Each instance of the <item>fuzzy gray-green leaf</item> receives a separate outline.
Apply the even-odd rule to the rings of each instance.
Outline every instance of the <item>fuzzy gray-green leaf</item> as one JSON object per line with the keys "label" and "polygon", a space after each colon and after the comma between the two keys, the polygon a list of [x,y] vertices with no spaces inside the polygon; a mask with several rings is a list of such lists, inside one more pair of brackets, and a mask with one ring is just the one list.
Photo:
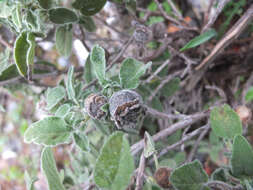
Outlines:
{"label": "fuzzy gray-green leaf", "polygon": [[63,118],[58,117],[50,116],[34,123],[26,130],[24,135],[24,139],[26,143],[32,143],[41,144],[47,146],[54,146],[59,144],[68,143],[69,141],[70,133],[71,135],[70,130]]}
{"label": "fuzzy gray-green leaf", "polygon": [[107,141],[103,147],[101,152],[97,160],[94,172],[94,178],[95,182],[99,187],[103,188],[107,188],[111,190],[125,190],[130,181],[131,176],[134,170],[134,161],[130,151],[130,147],[127,141],[122,132],[116,132],[110,136]]}
{"label": "fuzzy gray-green leaf", "polygon": [[49,190],[65,190],[65,189],[60,179],[60,177],[56,167],[56,164],[54,158],[53,153],[51,149],[52,148],[47,147],[43,149],[41,157],[41,167],[42,171],[46,178],[48,185]]}
{"label": "fuzzy gray-green leaf", "polygon": [[252,177],[253,175],[253,151],[250,144],[248,142],[243,136],[239,135],[234,138],[232,156],[231,163],[233,175],[237,176],[238,177]]}
{"label": "fuzzy gray-green leaf", "polygon": [[97,45],[92,48],[92,49],[90,57],[90,60],[93,66],[96,76],[100,83],[101,84],[103,84],[106,80],[106,74],[105,76],[106,70],[106,65],[105,52],[103,48],[98,45]]}
{"label": "fuzzy gray-green leaf", "polygon": [[213,131],[217,136],[225,138],[232,139],[234,138],[234,136],[242,134],[242,124],[238,115],[229,105],[224,105],[220,107],[216,107],[211,111],[210,118],[211,126]]}
{"label": "fuzzy gray-green leaf", "polygon": [[58,87],[51,88],[50,87],[47,91],[46,103],[47,101],[47,109],[50,110],[56,106],[60,101],[64,99],[65,95],[65,89],[61,86],[56,86]]}
{"label": "fuzzy gray-green leaf", "polygon": [[72,66],[69,68],[67,81],[66,86],[67,92],[69,99],[75,102],[76,103],[77,103],[75,90],[74,85],[74,67]]}
{"label": "fuzzy gray-green leaf", "polygon": [[205,187],[204,184],[205,183],[208,181],[208,177],[204,170],[203,169],[200,162],[198,161],[193,161],[193,162],[183,165],[178,168],[174,170],[170,177],[170,181],[175,189],[180,190],[201,190]]}
{"label": "fuzzy gray-green leaf", "polygon": [[89,144],[89,140],[88,139],[85,135],[81,134],[74,133],[73,136],[76,144],[82,151],[86,152],[90,150]]}
{"label": "fuzzy gray-green leaf", "polygon": [[76,9],[79,9],[82,14],[86,16],[91,16],[99,12],[104,6],[107,0],[77,0],[73,3],[73,7]]}
{"label": "fuzzy gray-green leaf", "polygon": [[57,28],[55,37],[56,39],[56,46],[57,50],[62,56],[69,57],[71,53],[72,49],[72,39],[73,35],[72,33],[72,29],[71,27],[66,25],[67,26],[61,26]]}
{"label": "fuzzy gray-green leaf", "polygon": [[140,82],[140,80],[139,80],[142,75],[145,74],[146,70],[146,69],[150,67],[152,63],[150,62],[146,64],[144,64],[132,58],[128,58],[123,61],[123,62],[120,69],[120,82],[123,88],[128,89],[133,89],[137,88]]}

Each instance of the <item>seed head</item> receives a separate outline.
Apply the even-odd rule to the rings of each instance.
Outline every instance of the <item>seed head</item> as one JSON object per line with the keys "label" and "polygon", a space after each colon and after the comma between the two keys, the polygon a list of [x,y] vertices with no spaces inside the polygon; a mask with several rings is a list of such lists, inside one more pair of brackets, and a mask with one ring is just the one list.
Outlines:
{"label": "seed head", "polygon": [[88,114],[88,115],[94,119],[102,119],[106,114],[107,113],[102,110],[101,111],[101,107],[107,103],[107,101],[106,97],[103,96],[98,94],[90,94],[85,100],[84,104],[85,110]]}
{"label": "seed head", "polygon": [[169,181],[170,173],[171,175],[171,170],[165,167],[162,167],[160,168],[155,172],[154,177],[156,181],[156,183],[162,187],[163,188],[167,188],[171,187],[171,185]]}
{"label": "seed head", "polygon": [[145,113],[145,109],[144,109],[142,100],[141,96],[137,93],[131,90],[122,90],[113,94],[109,101],[109,106],[111,117],[111,118],[119,129],[128,128],[136,128],[137,125],[142,118]]}

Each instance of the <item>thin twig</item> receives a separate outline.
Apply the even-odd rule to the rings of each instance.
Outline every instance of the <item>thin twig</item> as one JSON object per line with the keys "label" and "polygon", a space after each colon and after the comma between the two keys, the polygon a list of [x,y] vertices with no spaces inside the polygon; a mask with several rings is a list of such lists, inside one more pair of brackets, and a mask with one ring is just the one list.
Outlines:
{"label": "thin twig", "polygon": [[144,156],[144,153],[142,153],[140,160],[138,169],[136,179],[136,186],[135,190],[142,190],[143,184],[144,174],[146,159]]}
{"label": "thin twig", "polygon": [[226,4],[232,0],[220,0],[217,8],[215,14],[213,14],[213,16],[208,20],[207,24],[203,27],[202,32],[202,33],[204,32],[211,27],[218,17],[219,15],[222,11]]}
{"label": "thin twig", "polygon": [[[197,122],[198,121],[208,116],[209,115],[205,112],[201,112],[191,115],[187,116],[187,118],[172,125],[152,136],[152,138],[154,141],[155,142],[164,138],[183,128]],[[144,141],[143,139],[138,142],[132,145],[131,148],[132,155],[136,155],[137,153],[143,149],[144,145]]]}
{"label": "thin twig", "polygon": [[208,132],[210,128],[210,127],[208,124],[207,127],[203,130],[205,131],[202,131],[194,145],[194,146],[189,154],[187,161],[187,162],[191,162],[192,161],[194,156],[201,141]]}
{"label": "thin twig", "polygon": [[[169,146],[168,146],[162,150],[161,151],[158,155],[157,157],[159,158],[160,157],[168,153],[169,151],[174,149],[183,144],[187,141],[188,141],[205,130],[208,126],[206,125],[204,126],[203,126],[186,135],[179,141]],[[154,159],[150,159],[148,163],[149,165],[153,163],[154,161]]]}
{"label": "thin twig", "polygon": [[219,96],[222,98],[221,102],[227,102],[227,97],[224,91],[220,88],[214,85],[210,86],[211,85],[206,85],[205,88],[208,89],[214,90],[218,92]]}
{"label": "thin twig", "polygon": [[213,49],[209,55],[203,60],[201,64],[196,67],[196,70],[200,70],[203,67],[208,65],[208,63],[212,62],[217,56],[219,54],[229,45],[238,37],[241,33],[251,22],[253,18],[253,5],[251,5],[249,9],[244,14],[234,25],[224,36]]}
{"label": "thin twig", "polygon": [[184,20],[181,13],[180,13],[174,4],[171,0],[167,0],[172,9],[175,14],[175,16],[176,16],[181,20],[183,21]]}
{"label": "thin twig", "polygon": [[148,102],[151,102],[152,100],[157,94],[164,86],[164,85],[174,78],[175,77],[181,74],[182,72],[183,71],[178,71],[174,73],[170,75],[169,75],[163,80],[161,82],[155,90],[153,91],[148,99]]}
{"label": "thin twig", "polygon": [[188,117],[186,115],[178,114],[169,114],[161,112],[158,111],[154,109],[147,106],[145,106],[145,107],[147,111],[147,113],[148,113],[156,117],[164,119],[183,119]]}
{"label": "thin twig", "polygon": [[153,73],[152,74],[149,78],[144,81],[144,83],[150,83],[152,79],[164,69],[167,65],[171,63],[171,59],[170,59],[166,61],[156,69],[157,70]]}

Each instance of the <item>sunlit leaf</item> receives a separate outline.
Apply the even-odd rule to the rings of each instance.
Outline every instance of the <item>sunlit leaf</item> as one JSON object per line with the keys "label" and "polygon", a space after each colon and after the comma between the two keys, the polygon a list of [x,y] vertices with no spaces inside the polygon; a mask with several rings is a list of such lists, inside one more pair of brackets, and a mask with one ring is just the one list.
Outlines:
{"label": "sunlit leaf", "polygon": [[26,130],[24,135],[24,139],[26,143],[32,143],[41,144],[47,146],[53,146],[64,143],[68,143],[71,132],[70,134],[70,129],[66,123],[62,118],[50,116],[34,123]]}
{"label": "sunlit leaf", "polygon": [[56,39],[56,46],[57,50],[62,56],[69,57],[71,53],[72,49],[72,27],[68,25],[64,25],[66,26],[61,26],[57,28],[55,37]]}

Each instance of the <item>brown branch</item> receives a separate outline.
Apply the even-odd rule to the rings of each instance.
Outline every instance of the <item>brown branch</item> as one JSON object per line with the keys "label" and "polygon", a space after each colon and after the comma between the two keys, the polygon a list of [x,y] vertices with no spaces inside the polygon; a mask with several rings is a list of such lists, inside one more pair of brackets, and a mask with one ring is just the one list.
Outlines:
{"label": "brown branch", "polygon": [[[205,112],[200,112],[202,113],[198,113],[191,115],[187,116],[184,120],[178,122],[172,125],[152,136],[152,138],[154,141],[155,142],[164,138],[172,134],[178,130],[182,129],[192,124],[197,122],[197,121],[201,120],[209,115]],[[143,139],[138,142],[132,145],[131,148],[132,155],[136,155],[137,153],[143,149],[144,145],[144,141]]]}
{"label": "brown branch", "polygon": [[5,40],[4,40],[2,36],[0,34],[0,44],[1,44],[8,48],[12,51],[13,50],[13,46],[10,44]]}
{"label": "brown branch", "polygon": [[249,9],[244,14],[234,25],[224,36],[213,49],[209,55],[203,60],[201,64],[196,67],[196,70],[200,70],[201,68],[205,66],[205,67],[214,60],[217,56],[219,54],[229,45],[240,35],[245,28],[249,25],[253,18],[253,5],[251,5]]}

